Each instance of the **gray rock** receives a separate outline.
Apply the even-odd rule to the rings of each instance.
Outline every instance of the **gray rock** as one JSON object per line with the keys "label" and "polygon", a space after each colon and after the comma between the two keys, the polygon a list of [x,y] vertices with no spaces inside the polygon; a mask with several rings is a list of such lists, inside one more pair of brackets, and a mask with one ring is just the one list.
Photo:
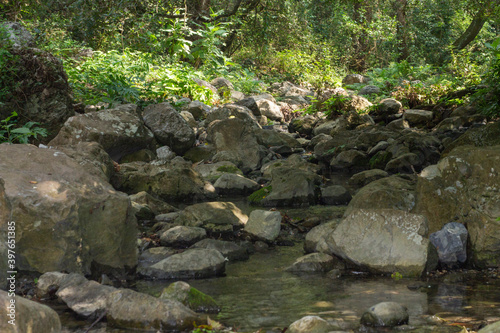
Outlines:
{"label": "gray rock", "polygon": [[198,315],[178,301],[162,299],[127,289],[120,289],[110,294],[107,301],[107,313],[106,318],[109,326],[114,327],[147,331],[156,331],[160,330],[177,331],[191,330],[195,322],[197,325],[205,323]]}
{"label": "gray rock", "polygon": [[249,218],[244,228],[245,231],[250,234],[261,240],[267,241],[271,241],[275,240],[278,236],[280,231],[282,217],[280,211],[273,211],[255,210],[250,213]]}
{"label": "gray rock", "polygon": [[171,161],[176,155],[171,149],[171,148],[167,146],[163,146],[156,149],[156,152],[158,160],[166,162]]}
{"label": "gray rock", "polygon": [[43,274],[38,278],[38,282],[36,285],[36,294],[38,298],[43,299],[52,297],[51,293],[55,290],[57,290],[61,284],[64,279],[68,276],[68,274],[59,272],[48,272]]}
{"label": "gray rock", "polygon": [[398,101],[392,98],[388,98],[380,101],[380,102],[374,113],[379,116],[386,117],[396,114],[397,114],[402,107],[402,104]]}
{"label": "gray rock", "polygon": [[219,195],[247,195],[259,189],[260,185],[256,182],[241,175],[228,173],[224,173],[214,184],[214,187]]}
{"label": "gray rock", "polygon": [[281,121],[284,117],[279,106],[275,103],[272,101],[266,99],[262,99],[257,101],[256,102],[258,107],[261,115],[263,115],[272,120],[274,120]]}
{"label": "gray rock", "polygon": [[109,295],[117,289],[106,285],[102,285],[95,281],[86,280],[82,275],[82,280],[72,280],[76,282],[68,282],[68,277],[67,277],[61,281],[61,285],[56,294],[61,301],[63,302],[78,315],[86,318],[95,319],[101,316],[106,310],[106,302]]}
{"label": "gray rock", "polygon": [[190,112],[186,111],[181,111],[179,114],[193,130],[196,130],[197,126],[198,128],[198,123]]}
{"label": "gray rock", "polygon": [[465,125],[466,122],[465,122],[464,118],[460,117],[450,117],[442,120],[435,128],[438,131],[444,132],[447,131],[454,131],[458,130]]}
{"label": "gray rock", "polygon": [[179,281],[171,284],[163,290],[158,299],[164,299],[178,301],[192,310],[196,312],[212,313],[216,313],[220,312],[221,308],[217,304],[213,298],[192,287],[186,282]]}
{"label": "gray rock", "polygon": [[191,113],[194,118],[194,119],[199,120],[205,119],[208,114],[211,110],[210,107],[198,101],[192,101],[184,108],[187,112]]}
{"label": "gray rock", "polygon": [[[58,314],[52,309],[45,305],[24,298],[19,296],[10,297],[8,293],[0,289],[0,307],[3,311],[0,311],[0,331],[3,333],[18,333],[33,332],[56,333],[61,333],[61,323]],[[15,303],[11,303],[14,299]]]}
{"label": "gray rock", "polygon": [[120,165],[120,170],[113,177],[111,182],[116,189],[131,194],[145,191],[163,200],[170,202],[184,201],[187,202],[193,202],[215,198],[216,196],[215,188],[209,183],[203,180],[200,174],[193,170],[190,163],[185,161],[178,156],[168,163],[161,165],[155,165],[142,162],[134,162]]}
{"label": "gray rock", "polygon": [[87,274],[93,273],[98,274],[102,269],[125,270],[137,264],[136,244],[137,224],[128,196],[113,189],[110,184],[91,174],[73,159],[59,151],[51,149],[43,149],[30,145],[17,145],[1,144],[0,149],[0,179],[4,180],[4,186],[0,186],[0,215],[2,219],[2,232],[6,231],[7,224],[3,221],[16,221],[16,230],[20,230],[16,235],[16,259],[17,269],[35,272],[66,271]]}
{"label": "gray rock", "polygon": [[404,306],[398,303],[394,302],[383,302],[377,304],[373,306],[369,309],[362,315],[361,322],[362,324],[367,326],[386,327],[390,327],[408,324],[409,316],[408,309]]}
{"label": "gray rock", "polygon": [[317,226],[311,229],[306,235],[304,245],[304,251],[307,253],[318,252],[325,253],[329,251],[327,243],[325,241],[327,235],[333,232],[340,222],[340,220],[334,220]]}
{"label": "gray rock", "polygon": [[338,330],[340,329],[338,327],[329,323],[325,320],[317,316],[306,316],[294,322],[288,327],[287,332],[292,333],[326,333]]}
{"label": "gray rock", "polygon": [[160,234],[160,244],[163,246],[180,248],[178,247],[188,247],[197,242],[207,237],[205,229],[197,227],[176,226],[165,231]]}
{"label": "gray rock", "polygon": [[417,154],[411,153],[407,153],[399,156],[389,161],[385,167],[385,171],[392,173],[414,173],[418,170],[420,170],[423,162],[421,158]]}
{"label": "gray rock", "polygon": [[192,80],[197,83],[199,86],[204,87],[208,89],[212,92],[213,96],[214,97],[218,96],[218,92],[216,87],[209,83],[203,80],[196,78]]}
{"label": "gray rock", "polygon": [[211,123],[217,120],[224,120],[232,118],[236,118],[242,121],[250,127],[255,128],[260,128],[256,117],[251,110],[244,106],[239,105],[235,104],[226,104],[221,107],[217,107],[213,109],[207,116],[204,126],[208,128]]}
{"label": "gray rock", "polygon": [[141,253],[138,260],[139,263],[139,267],[150,266],[177,253],[174,249],[166,247],[154,247],[147,249]]}
{"label": "gray rock", "polygon": [[243,99],[236,102],[234,103],[237,105],[245,107],[249,109],[255,117],[258,117],[262,115],[254,97],[249,97],[244,99]]}
{"label": "gray rock", "polygon": [[174,152],[181,155],[190,149],[193,145],[195,141],[195,134],[193,130],[181,115],[168,103],[165,102],[160,104],[150,105],[145,108],[143,114],[144,123],[153,133],[158,142],[164,145],[168,145]]}
{"label": "gray rock", "polygon": [[148,193],[144,191],[134,194],[129,196],[132,203],[142,207],[146,207],[155,215],[165,214],[177,211],[177,208],[174,207],[165,202],[154,197]]}
{"label": "gray rock", "polygon": [[369,80],[369,78],[365,76],[358,74],[349,74],[345,76],[342,81],[342,84],[346,85],[358,83],[367,83]]}
{"label": "gray rock", "polygon": [[497,322],[490,324],[483,328],[478,331],[478,333],[495,333],[500,331],[500,321],[497,321]]}
{"label": "gray rock", "polygon": [[226,241],[211,239],[206,239],[202,240],[191,246],[191,248],[214,249],[220,252],[223,256],[229,260],[229,262],[233,261],[242,260],[248,260],[249,256],[246,248],[240,246],[230,241]]}
{"label": "gray rock", "polygon": [[431,111],[422,110],[414,109],[409,109],[405,111],[403,115],[403,119],[407,121],[410,125],[411,126],[419,127],[420,126],[425,126],[432,121],[433,117],[433,112]]}
{"label": "gray rock", "polygon": [[378,169],[370,169],[372,170],[368,170],[360,172],[355,174],[349,178],[348,183],[351,185],[362,187],[372,182],[389,176],[388,172]]}
{"label": "gray rock", "polygon": [[322,253],[311,253],[297,259],[291,266],[286,269],[287,271],[292,272],[299,272],[306,273],[321,272],[326,273],[334,268],[334,258],[328,254]]}
{"label": "gray rock", "polygon": [[243,173],[234,163],[227,161],[222,161],[220,162],[204,164],[195,164],[194,169],[199,173],[200,173],[203,178],[213,183],[223,175],[229,173],[239,175],[243,175]]}
{"label": "gray rock", "polygon": [[401,119],[397,119],[390,122],[386,127],[388,129],[397,131],[401,131],[405,129],[410,128],[410,125],[408,121],[402,118]]}
{"label": "gray rock", "polygon": [[136,112],[137,106],[132,104],[130,105],[123,105],[116,108],[83,114],[79,114],[69,118],[54,139],[49,142],[49,146],[77,145],[80,142],[98,142],[113,160],[119,162],[122,157],[139,150],[152,148],[154,139],[153,133],[147,128],[146,128]]}
{"label": "gray rock", "polygon": [[368,151],[368,155],[372,156],[378,152],[386,149],[389,147],[390,143],[386,141],[380,141]]}
{"label": "gray rock", "polygon": [[453,267],[459,265],[464,264],[467,258],[467,242],[468,232],[465,226],[460,223],[452,222],[445,225],[441,230],[431,234],[429,238],[432,243],[437,249],[440,263],[447,267]]}
{"label": "gray rock", "polygon": [[381,91],[379,87],[377,86],[371,85],[367,85],[365,86],[359,90],[358,94],[361,95],[379,94]]}
{"label": "gray rock", "polygon": [[352,197],[348,190],[344,187],[340,185],[334,185],[326,187],[321,189],[321,200],[323,204],[330,205],[345,205],[349,203]]}
{"label": "gray rock", "polygon": [[367,155],[363,152],[355,149],[351,149],[349,150],[345,150],[339,153],[335,158],[330,161],[330,167],[334,170],[347,170],[351,169],[356,170],[363,169],[367,168],[368,164],[368,159]]}
{"label": "gray rock", "polygon": [[241,211],[237,206],[230,202],[206,202],[204,203],[196,204],[186,207],[175,221],[177,224],[196,227],[201,227],[205,229],[210,233],[231,233],[235,230],[241,228],[248,220],[248,216]]}
{"label": "gray rock", "polygon": [[173,255],[155,264],[148,267],[139,268],[139,274],[145,278],[158,279],[182,279],[205,278],[213,277],[222,275],[225,270],[225,265],[226,261],[222,254],[216,250],[210,249],[203,249],[193,248],[181,253]]}
{"label": "gray rock", "polygon": [[386,273],[400,272],[404,276],[421,276],[424,272],[434,269],[437,264],[437,254],[434,247],[426,237],[428,232],[427,219],[421,215],[411,214],[400,210],[384,209],[360,209],[352,212],[345,217],[333,233],[329,234],[325,240],[332,254],[345,259],[359,266],[367,268],[372,271]]}

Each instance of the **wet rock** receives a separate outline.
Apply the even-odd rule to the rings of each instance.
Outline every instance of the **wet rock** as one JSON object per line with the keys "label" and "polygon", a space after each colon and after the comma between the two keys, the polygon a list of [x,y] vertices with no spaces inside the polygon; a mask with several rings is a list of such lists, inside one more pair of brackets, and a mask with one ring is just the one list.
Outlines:
{"label": "wet rock", "polygon": [[468,232],[464,225],[456,222],[452,222],[445,225],[441,230],[431,234],[429,238],[432,243],[437,249],[440,263],[446,267],[455,267],[464,264],[467,258],[467,249],[466,251]]}
{"label": "wet rock", "polygon": [[205,229],[197,227],[176,226],[165,231],[160,234],[160,244],[163,246],[180,248],[183,247],[188,247],[197,242],[201,240],[207,236]]}
{"label": "wet rock", "polygon": [[205,229],[210,233],[231,233],[235,230],[241,228],[248,220],[248,216],[241,211],[237,206],[230,202],[208,202],[204,203],[196,204],[186,207],[175,221],[177,224],[195,227],[201,227]]}
{"label": "wet rock", "polygon": [[355,209],[364,208],[369,209],[374,207],[381,208],[387,208],[398,209],[406,211],[410,211],[415,207],[416,195],[415,191],[416,185],[416,181],[410,178],[395,175],[388,177],[382,178],[369,183],[358,191],[350,202],[346,211],[346,215]]}
{"label": "wet rock", "polygon": [[107,313],[106,318],[109,326],[128,329],[143,330],[163,330],[176,331],[191,330],[194,323],[203,325],[203,321],[191,310],[179,302],[171,300],[159,299],[152,296],[126,289],[120,289],[110,294],[107,303]]}
{"label": "wet rock", "polygon": [[153,132],[155,137],[159,143],[169,146],[175,153],[181,155],[190,149],[193,145],[195,141],[195,134],[193,130],[180,114],[168,103],[164,102],[159,104],[150,105],[145,108],[143,114],[144,124]]}
{"label": "wet rock", "polygon": [[216,313],[220,312],[221,308],[217,304],[213,298],[192,287],[186,282],[179,281],[171,284],[163,290],[159,298],[177,301],[181,303],[196,312],[211,313]]}
{"label": "wet rock", "polygon": [[497,267],[500,262],[500,253],[497,246],[496,235],[500,232],[497,218],[500,214],[500,196],[499,192],[500,176],[498,169],[498,163],[500,159],[500,146],[483,147],[459,146],[449,153],[437,163],[437,167],[432,168],[433,172],[422,173],[418,180],[417,189],[418,197],[415,212],[426,216],[429,220],[429,226],[431,233],[440,230],[449,220],[467,225],[470,238],[472,261],[476,267]]}
{"label": "wet rock", "polygon": [[340,329],[338,327],[329,323],[325,320],[317,316],[306,316],[294,322],[288,327],[287,332],[292,333],[326,333],[338,330]]}
{"label": "wet rock", "polygon": [[127,105],[122,105],[113,109],[103,110],[96,112],[75,115],[67,120],[55,138],[49,142],[49,146],[75,145],[81,142],[98,142],[114,161],[120,162],[121,158],[129,154],[142,149],[151,149],[153,146],[154,137],[152,132],[146,128],[137,113],[137,106],[132,104]]}
{"label": "wet rock", "polygon": [[185,161],[182,158],[178,157],[170,162],[163,165],[155,165],[142,162],[134,162],[120,165],[120,171],[113,176],[111,182],[116,189],[131,194],[145,191],[168,202],[176,202],[181,201],[190,202],[194,202],[216,197],[215,188],[209,183],[203,180],[199,174],[193,170],[190,163]]}
{"label": "wet rock", "polygon": [[328,272],[334,268],[334,258],[328,254],[322,253],[311,253],[297,259],[291,266],[286,269],[287,271],[292,272],[301,272],[305,273],[307,272],[311,273],[316,272]]}
{"label": "wet rock", "polygon": [[275,211],[255,210],[250,213],[249,218],[244,228],[245,231],[250,234],[261,240],[267,241],[271,241],[275,240],[278,236],[280,231],[282,217],[280,211]]}
{"label": "wet rock", "polygon": [[233,261],[242,260],[248,260],[249,256],[246,248],[240,246],[230,241],[226,241],[211,239],[206,239],[202,240],[191,246],[191,248],[214,249],[220,252],[223,256],[229,260],[229,262]]}
{"label": "wet rock", "polygon": [[59,272],[48,272],[43,274],[38,278],[38,282],[36,286],[36,294],[38,298],[43,299],[48,299],[52,298],[64,279],[68,276],[68,274]]}
{"label": "wet rock", "polygon": [[105,270],[126,270],[135,266],[137,262],[136,246],[137,224],[129,199],[125,194],[116,191],[100,178],[89,173],[73,159],[61,152],[51,149],[43,149],[28,145],[15,145],[1,144],[0,149],[0,179],[4,180],[4,187],[0,187],[0,201],[4,198],[10,204],[0,206],[0,217],[8,217],[10,221],[15,221],[17,230],[23,230],[16,234],[16,262],[18,270],[37,272],[66,271],[87,274],[94,273],[99,274]]}
{"label": "wet rock", "polygon": [[247,195],[252,193],[260,188],[260,185],[256,182],[241,175],[228,173],[224,173],[214,184],[214,187],[219,195]]}
{"label": "wet rock", "polygon": [[211,249],[201,249],[193,248],[181,253],[173,255],[155,264],[148,267],[139,268],[139,274],[145,278],[156,279],[179,279],[208,278],[222,275],[225,270],[225,259],[219,251]]}
{"label": "wet rock", "polygon": [[[0,314],[0,331],[4,333],[18,333],[33,332],[56,333],[61,333],[61,323],[58,314],[52,309],[47,306],[24,298],[19,296],[10,297],[8,293],[2,290],[0,290]],[[15,303],[11,302],[15,299]]]}
{"label": "wet rock", "polygon": [[365,186],[370,183],[379,179],[381,179],[389,176],[388,172],[378,169],[373,169],[369,170],[363,171],[353,175],[348,181],[349,184],[361,187]]}
{"label": "wet rock", "polygon": [[340,185],[334,185],[326,187],[321,189],[321,200],[323,204],[330,205],[346,205],[351,201],[352,197],[348,190],[344,187]]}
{"label": "wet rock", "polygon": [[372,271],[386,273],[400,272],[404,276],[418,276],[427,271],[434,269],[437,265],[437,254],[434,247],[427,238],[427,219],[421,215],[411,214],[403,211],[390,209],[360,209],[349,212],[332,234],[326,236],[325,240],[332,254],[345,259],[359,266],[367,268]]}
{"label": "wet rock", "polygon": [[412,127],[419,127],[425,126],[431,122],[433,118],[433,114],[432,111],[420,110],[414,109],[410,109],[405,111],[403,115],[403,119],[407,121]]}
{"label": "wet rock", "polygon": [[383,302],[377,304],[373,306],[369,309],[362,315],[361,322],[362,324],[367,326],[386,327],[390,327],[408,324],[409,316],[408,309],[404,306],[398,303],[394,302]]}

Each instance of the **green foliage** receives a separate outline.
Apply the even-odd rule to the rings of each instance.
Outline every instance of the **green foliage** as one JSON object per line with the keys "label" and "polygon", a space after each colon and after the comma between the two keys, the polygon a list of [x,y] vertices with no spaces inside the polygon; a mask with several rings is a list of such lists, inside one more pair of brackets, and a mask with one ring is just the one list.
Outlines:
{"label": "green foliage", "polygon": [[486,83],[486,87],[481,89],[473,96],[473,100],[477,103],[482,112],[486,115],[492,117],[500,117],[500,35],[491,43],[487,43],[486,45],[490,52],[491,56],[489,67],[484,77],[484,82]]}
{"label": "green foliage", "polygon": [[251,203],[258,203],[262,200],[272,191],[272,187],[271,186],[267,186],[260,189],[248,196],[248,201]]}
{"label": "green foliage", "polygon": [[391,278],[395,280],[396,281],[397,281],[403,278],[403,275],[402,274],[398,272],[395,272],[391,274]]}
{"label": "green foliage", "polygon": [[14,110],[11,115],[5,119],[0,121],[0,143],[20,143],[24,144],[28,143],[32,139],[37,139],[38,135],[45,137],[47,136],[47,130],[36,126],[40,123],[33,122],[29,122],[20,127],[16,125],[17,123],[16,119],[18,115]]}
{"label": "green foliage", "polygon": [[10,51],[11,43],[7,36],[7,31],[6,31],[0,27],[0,108],[3,104],[3,102],[9,99],[14,91],[19,87],[20,83],[16,79],[18,75],[18,70],[19,66],[16,65],[20,57],[13,55]]}
{"label": "green foliage", "polygon": [[204,102],[210,102],[213,97],[211,91],[207,88],[199,86],[193,79],[197,77],[203,77],[203,73],[195,71],[191,66],[182,63],[172,64],[165,63],[164,59],[137,51],[126,50],[122,53],[117,51],[102,52],[96,51],[93,56],[79,61],[67,59],[65,65],[70,83],[74,91],[76,99],[88,104],[94,104],[100,101],[105,101],[111,103],[158,103],[166,100],[174,95],[187,97]]}
{"label": "green foliage", "polygon": [[418,82],[413,84],[408,81],[404,81],[402,85],[397,87],[392,93],[392,97],[393,97],[402,103],[404,107],[413,108],[420,105],[436,104],[440,99],[440,98],[451,90],[451,86],[441,83],[428,85],[423,83]]}

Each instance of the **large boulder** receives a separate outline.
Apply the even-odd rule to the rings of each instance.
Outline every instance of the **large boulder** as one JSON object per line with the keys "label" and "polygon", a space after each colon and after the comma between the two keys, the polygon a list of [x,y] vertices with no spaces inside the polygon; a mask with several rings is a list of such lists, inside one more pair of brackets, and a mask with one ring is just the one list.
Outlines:
{"label": "large boulder", "polygon": [[483,127],[472,127],[468,130],[451,144],[446,147],[444,154],[448,153],[455,148],[459,146],[472,145],[478,147],[491,146],[500,145],[500,122],[497,121],[489,124]]}
{"label": "large boulder", "polygon": [[[0,204],[0,216],[7,217],[16,224],[16,261],[17,269],[37,272],[60,271],[77,272],[89,275],[92,271],[98,273],[102,270],[115,269],[122,270],[133,267],[137,264],[136,241],[137,231],[136,220],[132,210],[129,198],[123,193],[118,192],[100,178],[91,174],[76,161],[56,150],[39,148],[29,145],[15,145],[1,144],[0,149],[0,177],[5,183],[4,189],[0,187],[0,197],[11,204]],[[8,219],[2,219],[0,229],[5,232]]]}
{"label": "large boulder", "polygon": [[214,187],[219,195],[247,195],[259,189],[260,185],[256,182],[241,175],[229,173],[225,173],[214,183]]}
{"label": "large boulder", "polygon": [[263,115],[272,120],[282,121],[283,117],[284,117],[280,107],[277,104],[270,100],[264,99],[260,99],[262,100],[257,100],[256,103],[259,109],[261,115]]}
{"label": "large boulder", "polygon": [[225,120],[215,121],[208,126],[209,139],[215,146],[217,152],[213,159],[214,162],[229,161],[233,163],[245,173],[249,172],[256,169],[260,166],[262,158],[266,155],[264,148],[259,145],[253,130],[255,127],[247,122],[238,118],[230,118]]}
{"label": "large boulder", "polygon": [[122,105],[113,109],[104,110],[76,115],[68,119],[55,138],[49,142],[49,146],[77,145],[80,142],[98,142],[114,161],[120,162],[121,158],[127,155],[142,149],[152,149],[154,141],[153,133],[149,129],[145,127],[137,112],[137,106],[132,104],[127,105]]}
{"label": "large boulder", "polygon": [[188,201],[192,202],[203,201],[216,196],[214,187],[209,183],[203,180],[201,176],[197,172],[192,169],[191,164],[178,157],[168,163],[161,165],[155,165],[142,162],[134,162],[121,165],[119,171],[114,176],[111,181],[114,187],[129,194],[133,194],[144,191],[156,196],[168,202]]}
{"label": "large boulder", "polygon": [[261,200],[260,204],[264,206],[307,206],[311,204],[315,204],[317,201],[319,189],[319,185],[321,182],[321,177],[314,172],[290,166],[281,166],[273,169],[271,173],[272,177],[271,186],[272,190],[271,193]]}
{"label": "large boulder", "polygon": [[417,187],[418,195],[414,212],[425,215],[428,219],[430,232],[435,232],[441,229],[446,223],[453,221],[466,225],[469,233],[473,264],[479,267],[497,267],[500,262],[500,251],[498,244],[497,236],[500,231],[500,224],[498,220],[500,213],[500,195],[499,191],[500,177],[498,170],[500,159],[500,145],[487,147],[459,146],[450,152],[434,166],[429,167],[423,170],[418,180]]}
{"label": "large boulder", "polygon": [[224,273],[226,260],[221,253],[213,249],[192,248],[181,253],[170,256],[149,267],[139,268],[139,274],[145,278],[156,279],[191,279],[208,278],[222,275]]}
{"label": "large boulder", "polygon": [[0,242],[0,289],[7,289],[7,278],[9,275],[5,272],[9,271],[8,266],[8,251],[9,249],[7,245],[9,228],[10,226],[11,231],[15,231],[15,221],[12,220],[12,212],[11,205],[6,195],[5,188],[5,184],[4,180],[0,176],[0,238],[7,241]]}
{"label": "large boulder", "polygon": [[175,153],[181,155],[189,150],[193,145],[195,141],[195,134],[193,130],[179,112],[172,107],[168,102],[158,104],[150,105],[145,108],[143,114],[144,124],[153,132],[156,139],[161,144],[169,146]]}
{"label": "large boulder", "polygon": [[52,309],[45,305],[32,301],[26,299],[22,297],[12,295],[0,289],[0,331],[3,333],[25,333],[30,332],[61,333],[61,323],[58,314]]}
{"label": "large boulder", "polygon": [[175,221],[177,224],[195,227],[201,227],[207,230],[208,232],[223,233],[227,232],[231,233],[236,229],[241,228],[248,220],[248,216],[241,211],[237,206],[230,202],[207,202],[192,205],[187,207],[183,210]]}
{"label": "large boulder", "polygon": [[42,50],[34,48],[33,38],[21,24],[16,22],[7,22],[0,24],[0,28],[5,29],[9,40],[6,54],[2,55],[3,68],[8,69],[14,78],[11,86],[7,81],[3,82],[2,87],[6,93],[2,98],[0,105],[0,119],[5,119],[14,111],[18,113],[17,124],[23,125],[30,121],[37,122],[44,128],[48,129],[48,137],[45,139],[38,137],[45,142],[53,138],[59,131],[67,119],[74,115],[72,93],[62,61],[51,54]]}
{"label": "large boulder", "polygon": [[241,120],[246,124],[252,127],[260,128],[257,119],[251,110],[245,106],[233,104],[226,104],[221,107],[217,107],[213,109],[207,116],[205,123],[207,128],[213,121],[218,120],[223,120],[231,118],[237,118]]}
{"label": "large boulder", "polygon": [[391,209],[358,209],[347,215],[333,232],[326,236],[325,240],[329,247],[331,253],[370,271],[379,272],[388,274],[398,272],[406,276],[421,276],[424,272],[434,269],[437,264],[437,254],[435,248],[426,237],[428,236],[427,220],[424,216]]}
{"label": "large boulder", "polygon": [[106,306],[107,310],[106,318],[109,326],[114,327],[145,331],[178,331],[191,330],[195,324],[201,325],[204,321],[198,315],[178,301],[158,298],[128,289],[120,289],[110,294],[107,300]]}
{"label": "large boulder", "polygon": [[416,195],[415,191],[416,185],[416,180],[409,176],[399,176],[395,175],[388,177],[382,178],[371,182],[367,185],[361,188],[351,200],[345,213],[346,216],[351,212],[358,209],[383,208],[397,209],[405,211],[410,211],[415,207]]}

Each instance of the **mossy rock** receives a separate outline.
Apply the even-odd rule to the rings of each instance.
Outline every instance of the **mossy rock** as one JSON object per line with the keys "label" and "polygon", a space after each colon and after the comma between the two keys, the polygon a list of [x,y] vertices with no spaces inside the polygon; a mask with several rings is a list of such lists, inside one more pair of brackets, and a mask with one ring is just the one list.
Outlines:
{"label": "mossy rock", "polygon": [[225,165],[218,167],[216,170],[220,172],[236,174],[238,173],[240,174],[242,173],[240,169],[235,166],[231,165]]}
{"label": "mossy rock", "polygon": [[378,151],[368,162],[370,169],[381,169],[383,170],[387,164],[392,158],[392,153],[385,151]]}
{"label": "mossy rock", "polygon": [[211,313],[217,313],[221,310],[213,298],[192,287],[186,282],[179,281],[171,284],[163,290],[159,298],[164,299],[176,300],[188,307],[192,310],[196,312]]}
{"label": "mossy rock", "polygon": [[248,201],[251,203],[258,203],[271,193],[272,189],[271,185],[266,187],[264,187],[256,191],[249,196],[248,197]]}

